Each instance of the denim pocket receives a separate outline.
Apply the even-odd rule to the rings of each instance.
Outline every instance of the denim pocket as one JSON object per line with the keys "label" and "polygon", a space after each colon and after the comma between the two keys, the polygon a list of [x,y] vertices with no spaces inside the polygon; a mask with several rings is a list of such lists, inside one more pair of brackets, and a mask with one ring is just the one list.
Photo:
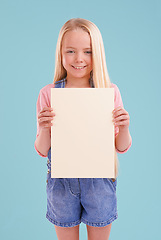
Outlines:
{"label": "denim pocket", "polygon": [[115,191],[116,191],[117,181],[117,179],[109,178],[108,179],[109,181]]}

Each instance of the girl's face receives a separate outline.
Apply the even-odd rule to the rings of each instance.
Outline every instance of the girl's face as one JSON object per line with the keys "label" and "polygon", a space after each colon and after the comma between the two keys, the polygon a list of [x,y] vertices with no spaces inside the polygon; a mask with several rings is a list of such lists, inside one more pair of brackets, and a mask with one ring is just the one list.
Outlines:
{"label": "girl's face", "polygon": [[90,76],[90,73],[92,69],[92,55],[91,42],[90,35],[85,31],[79,28],[78,29],[66,32],[63,38],[62,45],[62,63],[67,72],[67,77],[70,78],[79,79],[83,78],[89,80]]}

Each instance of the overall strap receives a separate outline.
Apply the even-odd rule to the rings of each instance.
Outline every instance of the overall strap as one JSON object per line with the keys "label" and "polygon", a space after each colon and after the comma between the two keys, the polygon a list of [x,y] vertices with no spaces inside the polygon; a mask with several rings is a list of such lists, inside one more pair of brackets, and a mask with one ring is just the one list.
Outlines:
{"label": "overall strap", "polygon": [[[55,82],[55,88],[65,88],[65,84],[66,78],[59,80]],[[93,81],[93,80],[91,77],[89,80],[91,88],[95,88]]]}
{"label": "overall strap", "polygon": [[55,82],[55,88],[65,88],[65,82],[66,78],[59,80]]}

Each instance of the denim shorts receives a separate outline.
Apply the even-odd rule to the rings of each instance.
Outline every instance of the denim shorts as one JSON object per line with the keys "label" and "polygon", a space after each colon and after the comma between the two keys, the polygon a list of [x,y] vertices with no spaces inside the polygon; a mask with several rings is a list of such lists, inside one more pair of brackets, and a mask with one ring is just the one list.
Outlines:
{"label": "denim shorts", "polygon": [[47,193],[47,209],[46,218],[55,225],[63,227],[73,227],[80,224],[82,222],[88,225],[96,227],[103,227],[113,222],[117,217],[117,204],[116,189],[117,179],[115,180],[107,178],[51,178],[51,152],[49,149],[48,156],[48,160],[47,164],[48,168],[46,189]]}

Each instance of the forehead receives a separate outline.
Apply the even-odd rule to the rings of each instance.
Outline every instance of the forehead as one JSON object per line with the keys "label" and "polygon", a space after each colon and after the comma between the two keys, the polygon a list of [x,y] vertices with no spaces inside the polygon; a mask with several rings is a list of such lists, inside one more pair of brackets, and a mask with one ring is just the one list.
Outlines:
{"label": "forehead", "polygon": [[62,47],[75,47],[90,48],[91,46],[91,39],[89,34],[85,31],[79,28],[78,29],[67,31],[64,35],[62,42]]}

